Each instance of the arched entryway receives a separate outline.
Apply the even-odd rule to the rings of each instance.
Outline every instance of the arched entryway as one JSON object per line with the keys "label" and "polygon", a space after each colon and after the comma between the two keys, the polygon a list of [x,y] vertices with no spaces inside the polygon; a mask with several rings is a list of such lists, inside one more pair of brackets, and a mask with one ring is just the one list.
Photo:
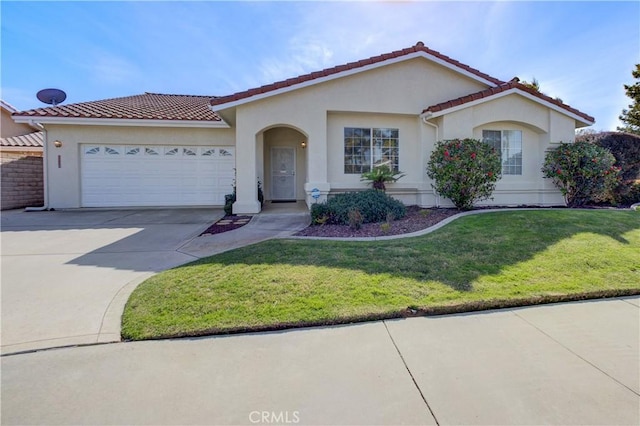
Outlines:
{"label": "arched entryway", "polygon": [[306,135],[299,130],[292,127],[281,125],[267,129],[262,132],[263,147],[262,158],[263,169],[261,174],[265,201],[279,203],[290,203],[306,200],[304,185],[307,180],[307,149],[308,139]]}

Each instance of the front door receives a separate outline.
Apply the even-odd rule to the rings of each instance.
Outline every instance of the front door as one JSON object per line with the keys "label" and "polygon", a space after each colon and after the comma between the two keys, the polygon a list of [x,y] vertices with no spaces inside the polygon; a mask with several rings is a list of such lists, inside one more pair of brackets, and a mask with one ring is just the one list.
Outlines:
{"label": "front door", "polygon": [[271,147],[271,196],[272,200],[296,200],[295,159],[295,148],[285,147]]}

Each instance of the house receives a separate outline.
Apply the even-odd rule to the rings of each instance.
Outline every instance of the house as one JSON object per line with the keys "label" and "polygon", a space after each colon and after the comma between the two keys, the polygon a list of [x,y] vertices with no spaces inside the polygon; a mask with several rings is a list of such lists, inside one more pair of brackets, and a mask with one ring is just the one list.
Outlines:
{"label": "house", "polygon": [[390,194],[408,204],[425,206],[448,205],[435,194],[425,171],[429,156],[437,140],[471,137],[483,139],[501,149],[504,173],[489,204],[505,205],[557,205],[565,203],[559,191],[540,172],[546,150],[557,142],[574,140],[574,129],[594,124],[594,118],[517,82],[500,80],[430,49],[420,42],[415,46],[222,97],[169,95],[147,93],[129,97],[36,109],[13,114],[16,122],[42,124],[45,129],[48,191],[46,203],[55,208],[122,206],[222,205],[234,182],[237,189],[236,213],[259,213],[261,206],[257,199],[257,182],[262,182],[266,201],[304,200],[309,206],[314,202],[311,193],[320,193],[319,202],[334,193],[366,188],[359,176],[377,163],[387,162],[407,175],[387,189]]}
{"label": "house", "polygon": [[13,122],[11,114],[17,111],[13,106],[0,99],[1,120],[0,125],[0,168],[1,190],[0,208],[4,210],[32,206],[39,206],[43,204],[43,134],[39,126]]}

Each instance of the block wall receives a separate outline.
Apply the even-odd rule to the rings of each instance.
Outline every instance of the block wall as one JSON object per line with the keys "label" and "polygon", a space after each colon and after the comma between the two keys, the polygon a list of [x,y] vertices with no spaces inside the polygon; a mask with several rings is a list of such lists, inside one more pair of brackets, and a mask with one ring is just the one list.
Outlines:
{"label": "block wall", "polygon": [[3,210],[19,208],[30,206],[42,206],[44,202],[43,189],[43,160],[41,152],[0,152],[0,189],[1,193],[0,208]]}

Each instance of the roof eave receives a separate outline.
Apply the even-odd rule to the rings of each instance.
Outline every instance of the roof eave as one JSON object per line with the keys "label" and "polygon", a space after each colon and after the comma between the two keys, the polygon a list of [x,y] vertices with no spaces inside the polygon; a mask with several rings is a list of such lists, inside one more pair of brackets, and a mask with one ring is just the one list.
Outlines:
{"label": "roof eave", "polygon": [[506,96],[513,94],[518,94],[528,99],[543,105],[558,112],[573,118],[576,122],[576,128],[590,126],[595,124],[595,120],[591,121],[583,117],[553,103],[524,91],[517,88],[513,88],[486,97],[444,109],[435,112],[425,111],[420,116],[425,119],[432,119],[454,112],[487,102]]}
{"label": "roof eave", "polygon": [[44,147],[40,146],[18,146],[0,145],[0,151],[11,152],[42,152]]}
{"label": "roof eave", "polygon": [[14,122],[20,123],[57,124],[90,125],[117,126],[154,127],[189,128],[231,128],[224,120],[216,121],[188,120],[173,120],[151,119],[124,119],[102,118],[70,117],[52,117],[48,116],[40,117],[13,115]]}
{"label": "roof eave", "polygon": [[375,69],[392,64],[402,62],[421,57],[429,60],[490,87],[499,86],[494,82],[428,53],[423,51],[418,51],[398,57],[390,58],[385,60],[355,68],[349,69],[322,77],[315,78],[302,82],[252,95],[235,100],[218,104],[212,104],[212,109],[218,111],[234,107],[296,90],[363,72]]}

